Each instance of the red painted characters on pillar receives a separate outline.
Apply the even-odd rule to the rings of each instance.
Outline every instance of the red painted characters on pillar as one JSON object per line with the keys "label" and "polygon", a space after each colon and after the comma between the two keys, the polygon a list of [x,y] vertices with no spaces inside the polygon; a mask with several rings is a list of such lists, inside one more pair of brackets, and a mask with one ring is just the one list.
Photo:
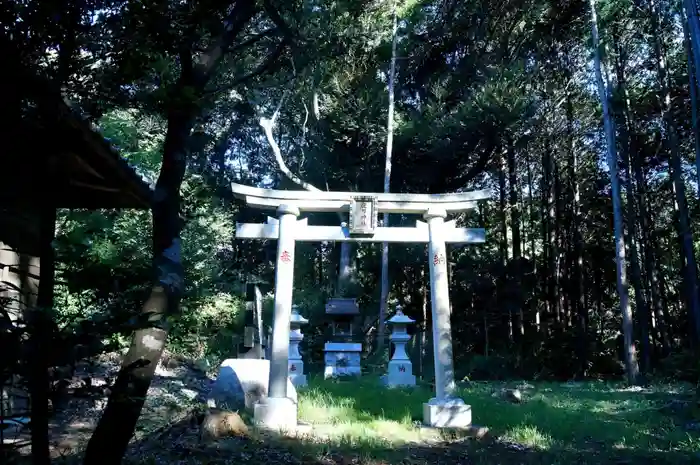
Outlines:
{"label": "red painted characters on pillar", "polygon": [[290,368],[290,372],[295,372],[297,370],[296,365],[291,365]]}
{"label": "red painted characters on pillar", "polygon": [[406,372],[406,368],[405,365],[399,365],[398,370],[400,372]]}
{"label": "red painted characters on pillar", "polygon": [[445,257],[443,254],[439,254],[435,253],[433,257],[433,263],[434,265],[443,264],[445,263]]}
{"label": "red painted characters on pillar", "polygon": [[280,258],[280,260],[284,263],[290,263],[292,260],[291,254],[287,251],[285,250],[281,253]]}

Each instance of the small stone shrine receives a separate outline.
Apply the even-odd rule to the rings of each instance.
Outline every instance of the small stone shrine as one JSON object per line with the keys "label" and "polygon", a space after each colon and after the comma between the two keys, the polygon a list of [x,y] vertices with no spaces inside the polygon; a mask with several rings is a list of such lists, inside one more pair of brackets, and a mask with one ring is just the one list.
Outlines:
{"label": "small stone shrine", "polygon": [[304,372],[304,364],[299,350],[299,346],[304,337],[301,331],[301,326],[307,324],[309,321],[299,314],[297,305],[292,305],[292,312],[290,320],[290,334],[289,357],[289,379],[295,387],[307,385],[307,378]]}
{"label": "small stone shrine", "polygon": [[326,342],[324,348],[325,360],[324,378],[343,376],[361,376],[361,360],[362,344],[356,341],[354,333],[354,321],[360,314],[356,299],[346,298],[333,298],[327,303],[325,313],[331,320],[330,326],[331,330],[330,341]]}
{"label": "small stone shrine", "polygon": [[412,363],[406,352],[406,344],[410,341],[411,337],[407,331],[407,326],[416,321],[403,314],[401,306],[397,305],[395,315],[386,322],[392,327],[390,339],[394,346],[394,351],[391,359],[388,364],[388,374],[382,379],[388,387],[415,386],[416,379],[412,372]]}
{"label": "small stone shrine", "polygon": [[246,299],[244,319],[244,328],[243,341],[238,346],[238,353],[237,358],[250,359],[265,359],[265,338],[262,332],[262,295],[258,285],[253,283],[246,283]]}

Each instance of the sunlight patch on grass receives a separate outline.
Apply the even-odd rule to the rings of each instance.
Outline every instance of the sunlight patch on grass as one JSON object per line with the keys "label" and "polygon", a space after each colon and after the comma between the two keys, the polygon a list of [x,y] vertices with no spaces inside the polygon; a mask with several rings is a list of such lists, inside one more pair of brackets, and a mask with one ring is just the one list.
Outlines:
{"label": "sunlight patch on grass", "polygon": [[420,440],[419,431],[414,427],[414,421],[421,418],[422,404],[430,395],[419,388],[412,390],[393,390],[389,391],[378,383],[378,379],[366,378],[350,381],[332,381],[316,380],[312,383],[313,387],[299,390],[299,419],[314,425],[314,434],[340,444],[363,443],[378,441],[389,444],[397,444]]}
{"label": "sunlight patch on grass", "polygon": [[503,438],[507,440],[530,447],[545,450],[549,449],[553,446],[554,441],[550,435],[541,431],[535,426],[526,424],[522,424],[512,428],[503,435]]}
{"label": "sunlight patch on grass", "polygon": [[420,435],[417,429],[412,427],[411,422],[399,422],[387,420],[375,420],[370,425],[372,431],[380,437],[396,442],[406,443],[420,440]]}
{"label": "sunlight patch on grass", "polygon": [[[673,398],[669,388],[652,388],[642,391],[625,389],[622,384],[595,382],[573,383],[532,383],[523,389],[525,401],[519,404],[511,403],[494,394],[504,387],[515,387],[513,383],[496,383],[474,382],[458,394],[472,407],[474,424],[488,427],[492,436],[541,450],[598,450],[633,449],[641,451],[668,450],[692,451],[700,448],[700,439],[696,433],[686,434],[673,419],[659,412],[659,406]],[[414,425],[422,420],[422,404],[434,395],[425,387],[389,390],[379,384],[378,378],[365,377],[357,380],[336,381],[312,380],[310,388],[299,390],[299,419],[314,424],[314,434],[337,447],[353,447],[368,451],[378,448],[421,441],[421,430]]]}
{"label": "sunlight patch on grass", "polygon": [[326,423],[334,424],[346,422],[352,420],[357,420],[356,415],[357,410],[355,406],[355,400],[346,398],[335,398],[324,393],[312,392],[307,395],[300,395],[298,407],[300,419],[313,424]]}

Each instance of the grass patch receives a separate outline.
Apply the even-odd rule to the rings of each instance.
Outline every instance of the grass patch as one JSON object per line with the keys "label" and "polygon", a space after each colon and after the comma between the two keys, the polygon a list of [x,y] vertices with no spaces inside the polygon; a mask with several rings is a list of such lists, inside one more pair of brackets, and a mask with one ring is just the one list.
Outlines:
{"label": "grass patch", "polygon": [[521,405],[510,404],[492,396],[492,384],[478,384],[462,393],[472,405],[477,421],[491,427],[498,434],[533,447],[568,449],[584,449],[591,446],[625,448],[640,450],[657,450],[670,449],[700,452],[698,449],[687,450],[687,435],[674,419],[660,413],[659,408],[674,397],[664,386],[637,391],[624,389],[621,385],[591,382],[572,384],[551,383],[533,384],[526,390],[528,401]]}
{"label": "grass patch", "polygon": [[[683,386],[660,385],[642,389],[627,389],[621,384],[594,382],[578,383],[532,383],[521,386],[526,400],[521,404],[512,404],[493,394],[506,385],[502,383],[473,383],[459,393],[472,407],[474,424],[487,426],[499,444],[508,444],[507,451],[525,451],[531,459],[520,457],[521,463],[610,463],[628,460],[639,463],[700,463],[700,435],[696,432],[688,432],[682,427],[688,418],[671,417],[661,412],[660,407],[676,399],[690,395],[690,390]],[[418,427],[422,417],[422,405],[433,393],[423,386],[410,389],[385,389],[376,378],[365,377],[354,381],[311,380],[310,387],[299,390],[299,419],[314,424],[314,439],[307,439],[325,450],[340,450],[370,457],[389,457],[401,447],[414,449],[426,444],[426,434]],[[493,445],[463,444],[476,463],[495,463]],[[430,438],[434,447],[437,438]],[[501,463],[511,463],[501,457]]]}

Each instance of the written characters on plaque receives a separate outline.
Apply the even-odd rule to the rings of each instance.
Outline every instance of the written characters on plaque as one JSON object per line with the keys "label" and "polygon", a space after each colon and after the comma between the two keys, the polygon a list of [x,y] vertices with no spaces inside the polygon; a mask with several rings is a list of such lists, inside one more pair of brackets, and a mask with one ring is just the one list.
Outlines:
{"label": "written characters on plaque", "polygon": [[373,196],[356,196],[352,198],[350,205],[349,226],[349,233],[363,235],[373,234],[376,227],[378,214],[377,209],[377,199]]}

